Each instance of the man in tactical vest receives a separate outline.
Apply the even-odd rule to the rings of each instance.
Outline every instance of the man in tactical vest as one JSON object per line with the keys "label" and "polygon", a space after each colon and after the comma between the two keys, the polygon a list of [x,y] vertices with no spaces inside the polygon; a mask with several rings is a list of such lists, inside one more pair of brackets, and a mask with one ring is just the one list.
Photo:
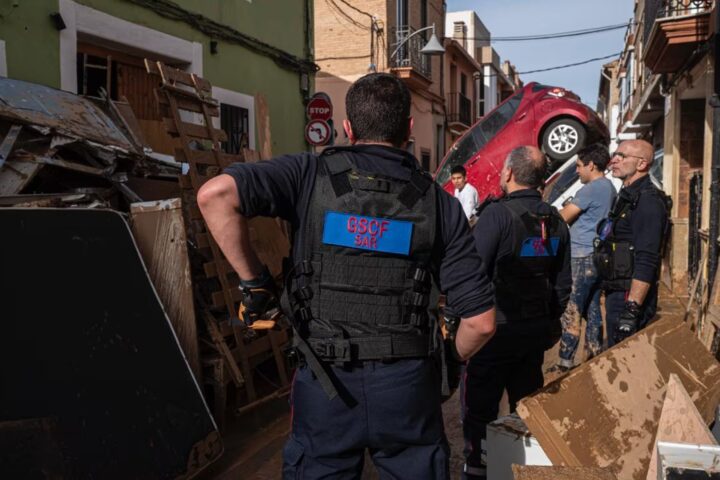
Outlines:
{"label": "man in tactical vest", "polygon": [[240,315],[249,325],[277,304],[274,282],[248,243],[247,218],[257,215],[278,216],[290,222],[293,232],[292,258],[285,274],[286,288],[281,301],[293,326],[295,347],[301,358],[292,386],[292,432],[284,450],[283,478],[360,478],[366,450],[379,470],[391,478],[449,479],[449,453],[440,409],[442,376],[438,361],[446,343],[439,339],[436,311],[438,289],[447,295],[447,302],[462,318],[453,343],[448,345],[460,359],[467,359],[487,342],[495,330],[492,285],[474,248],[462,207],[423,171],[414,157],[404,149],[412,128],[409,91],[399,79],[389,74],[370,74],[356,81],[347,92],[345,130],[352,146],[327,149],[320,155],[303,153],[252,164],[234,164],[200,190],[197,200],[209,228],[241,280],[244,297]]}
{"label": "man in tactical vest", "polygon": [[643,140],[629,140],[621,143],[611,158],[610,166],[613,176],[623,180],[623,186],[618,195],[608,218],[600,223],[595,244],[594,258],[606,297],[605,304],[609,346],[619,342],[645,327],[656,311],[658,290],[657,285],[659,274],[662,247],[668,223],[668,208],[665,195],[653,185],[649,172],[653,162],[654,152],[651,144]]}
{"label": "man in tactical vest", "polygon": [[501,199],[491,199],[481,206],[473,233],[476,247],[495,285],[497,317],[497,331],[492,340],[469,361],[465,370],[463,403],[463,427],[466,444],[464,479],[486,479],[485,448],[483,444],[488,424],[497,418],[501,398],[505,389],[508,393],[511,411],[515,410],[517,401],[543,386],[542,364],[545,352],[561,338],[560,318],[568,301],[572,283],[570,264],[570,243],[568,227],[555,209],[543,201],[538,188],[543,185],[546,167],[545,157],[537,147],[526,146],[514,149],[509,155],[501,172],[501,186],[506,195]]}

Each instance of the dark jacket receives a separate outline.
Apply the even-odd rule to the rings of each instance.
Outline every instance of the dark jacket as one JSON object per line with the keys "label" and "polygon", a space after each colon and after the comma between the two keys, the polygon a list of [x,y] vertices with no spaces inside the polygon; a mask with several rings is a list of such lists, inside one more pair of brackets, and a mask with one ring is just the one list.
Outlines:
{"label": "dark jacket", "polygon": [[[570,245],[569,230],[563,222],[558,230],[560,238],[554,267],[550,273],[549,278],[553,291],[550,313],[546,322],[535,322],[519,323],[498,321],[497,330],[495,337],[499,338],[516,336],[535,337],[544,337],[538,340],[544,342],[548,335],[555,336],[559,327],[559,320],[567,304],[572,287],[572,278],[570,264]],[[487,267],[489,276],[493,278],[497,264],[510,258],[515,254],[514,249],[517,242],[513,218],[509,210],[498,201],[490,203],[482,209],[473,231],[476,248],[483,262]],[[511,202],[520,202],[529,210],[534,211],[542,201],[540,193],[534,189],[525,189],[509,194],[504,201]]]}

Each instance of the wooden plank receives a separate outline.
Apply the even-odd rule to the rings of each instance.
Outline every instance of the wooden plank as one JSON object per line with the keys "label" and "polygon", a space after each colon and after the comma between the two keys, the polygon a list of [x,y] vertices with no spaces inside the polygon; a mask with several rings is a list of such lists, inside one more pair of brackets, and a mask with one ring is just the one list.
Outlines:
{"label": "wooden plank", "polygon": [[269,110],[265,96],[260,92],[255,95],[256,115],[256,121],[258,136],[260,157],[264,160],[272,158],[272,147],[271,132]]}
{"label": "wooden plank", "polygon": [[179,343],[194,374],[201,382],[201,371],[197,329],[193,299],[193,291],[187,247],[187,238],[183,219],[180,199],[176,199],[132,204],[130,209],[132,232],[153,283],[175,332]]}
{"label": "wooden plank", "polygon": [[163,118],[163,123],[167,132],[168,133],[173,136],[180,136],[179,128],[182,130],[184,135],[203,140],[212,140],[212,135],[208,130],[212,130],[219,142],[227,141],[227,136],[223,130],[213,128],[209,129],[206,126],[182,121],[177,126],[174,119],[166,117]]}
{"label": "wooden plank", "polygon": [[255,150],[245,149],[243,149],[243,157],[245,162],[249,163],[253,163],[261,160],[259,152]]}
{"label": "wooden plank", "polygon": [[657,443],[661,441],[666,442],[684,443],[710,445],[717,445],[716,441],[676,374],[670,374],[654,443],[647,475],[647,480],[657,480]]}
{"label": "wooden plank", "polygon": [[[239,155],[224,153],[215,153],[211,151],[203,150],[192,150],[191,154],[193,162],[205,165],[215,165],[223,168],[235,163],[244,161],[243,155]],[[175,155],[178,162],[189,163],[186,155],[184,149],[179,148],[175,150]]]}
{"label": "wooden plank", "polygon": [[[224,291],[220,291],[211,293],[212,305],[216,308],[220,308],[226,305],[225,300],[225,295]],[[232,288],[228,291],[234,303],[240,302],[242,299],[242,295],[241,291],[237,288]],[[233,316],[237,316],[238,313],[234,307],[233,310]]]}
{"label": "wooden plank", "polygon": [[609,470],[595,467],[577,467],[555,466],[526,466],[513,464],[512,467],[513,475],[515,480],[618,480],[613,472]]}
{"label": "wooden plank", "polygon": [[219,328],[213,316],[207,311],[203,311],[203,316],[208,332],[219,351],[223,357],[231,377],[236,386],[240,387],[244,385],[245,379],[239,369],[235,359],[219,329]]}
{"label": "wooden plank", "polygon": [[204,220],[204,218],[198,206],[193,204],[194,205],[188,205],[187,208],[188,211],[192,220]]}
{"label": "wooden plank", "polygon": [[190,177],[187,175],[181,175],[178,177],[179,179],[180,188],[185,189],[192,189],[192,185]]}
{"label": "wooden plank", "polygon": [[13,124],[10,128],[3,140],[0,144],[0,169],[9,157],[15,143],[22,129],[22,125],[18,124]]}
{"label": "wooden plank", "polygon": [[[218,270],[216,264],[213,260],[212,262],[208,262],[203,265],[204,271],[207,278],[215,278],[218,274]],[[220,271],[224,274],[234,273],[234,270],[227,260],[223,259],[220,263]]]}
{"label": "wooden plank", "polygon": [[655,322],[640,332],[575,369],[519,403],[517,411],[554,465],[610,467],[615,468],[619,479],[645,480],[664,397],[666,383],[670,374],[676,374],[691,397],[705,422],[713,421],[720,398],[720,365],[682,321],[676,318],[670,317]]}
{"label": "wooden plank", "polygon": [[15,159],[6,161],[0,171],[0,195],[13,195],[21,193],[26,186],[30,183],[44,165]]}
{"label": "wooden plank", "polygon": [[[179,109],[189,111],[195,113],[203,113],[202,106],[202,101],[199,99],[191,98],[190,96],[186,97],[182,95],[176,95],[177,104]],[[156,98],[163,112],[162,108],[169,109],[171,105],[165,96],[159,94]],[[215,102],[209,104],[209,111],[212,117],[219,117],[219,108]]]}

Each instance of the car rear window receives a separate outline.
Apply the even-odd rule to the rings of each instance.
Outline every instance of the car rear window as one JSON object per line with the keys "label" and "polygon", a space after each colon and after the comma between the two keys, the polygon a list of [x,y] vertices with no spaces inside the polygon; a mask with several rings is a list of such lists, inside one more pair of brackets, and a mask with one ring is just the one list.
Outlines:
{"label": "car rear window", "polygon": [[521,103],[523,96],[523,90],[519,90],[518,92],[471,128],[454,146],[442,168],[438,173],[435,180],[442,185],[448,181],[451,175],[451,171],[455,166],[463,165],[491,139],[504,128],[516,112]]}

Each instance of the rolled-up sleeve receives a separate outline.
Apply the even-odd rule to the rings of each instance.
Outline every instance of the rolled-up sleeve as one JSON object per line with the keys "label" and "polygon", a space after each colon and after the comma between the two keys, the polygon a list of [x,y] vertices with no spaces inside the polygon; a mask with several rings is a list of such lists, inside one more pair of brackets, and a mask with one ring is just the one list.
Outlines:
{"label": "rolled-up sleeve", "polygon": [[247,217],[262,216],[279,217],[289,221],[296,220],[296,205],[301,194],[303,181],[310,167],[314,166],[315,158],[309,154],[301,154],[277,157],[271,160],[254,163],[235,163],[225,169],[224,173],[232,176],[235,181],[240,199],[240,212]]}
{"label": "rolled-up sleeve", "polygon": [[649,283],[656,281],[661,259],[660,255],[664,233],[666,227],[667,217],[662,200],[653,195],[642,195],[631,217],[633,236],[633,244],[635,249],[634,260],[633,279]]}
{"label": "rolled-up sleeve", "polygon": [[456,315],[466,318],[483,313],[494,306],[494,293],[492,284],[484,265],[474,246],[468,223],[461,206],[455,199],[442,190],[439,194],[439,209],[442,247],[439,253],[439,287],[447,296],[447,308]]}

